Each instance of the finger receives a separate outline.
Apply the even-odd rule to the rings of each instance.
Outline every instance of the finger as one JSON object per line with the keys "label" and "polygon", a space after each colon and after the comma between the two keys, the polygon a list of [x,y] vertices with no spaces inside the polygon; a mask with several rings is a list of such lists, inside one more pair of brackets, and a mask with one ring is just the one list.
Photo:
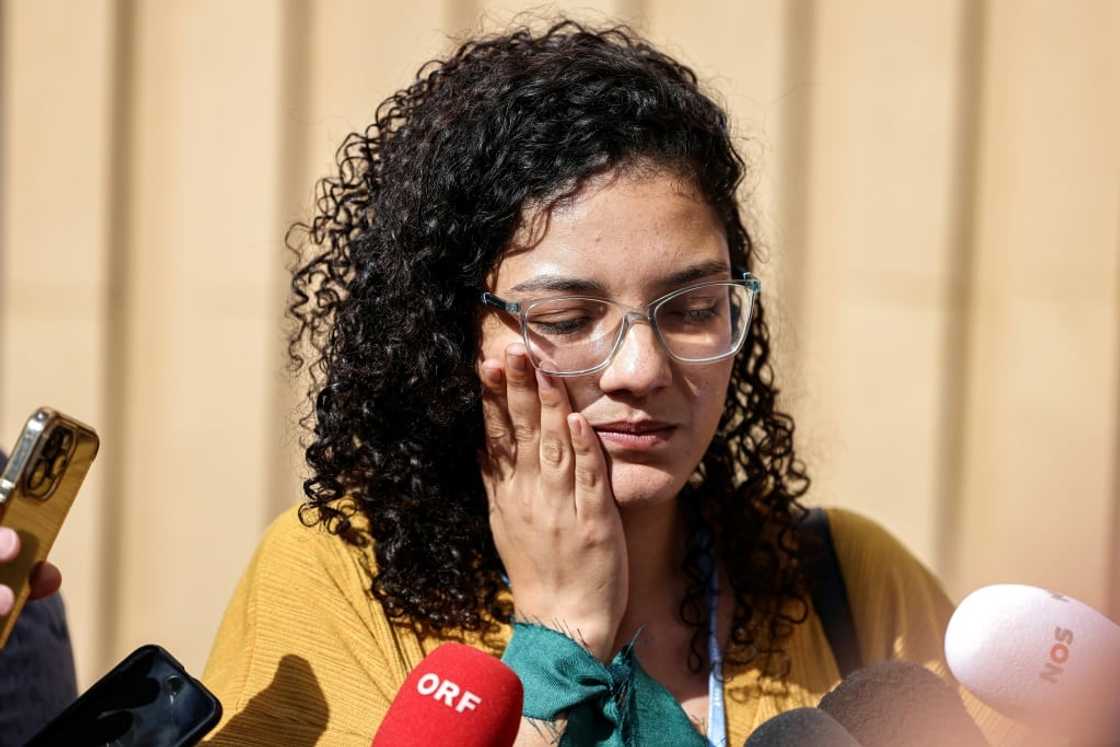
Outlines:
{"label": "finger", "polygon": [[538,444],[540,421],[540,404],[537,391],[535,374],[524,345],[514,344],[507,347],[505,374],[507,383],[506,390],[507,405],[516,447],[516,465],[518,470],[527,473],[535,473],[539,466]]}
{"label": "finger", "polygon": [[550,495],[565,496],[571,495],[573,457],[570,433],[566,418],[571,412],[566,386],[560,379],[548,375],[537,369],[536,374],[540,413],[539,454],[542,481],[550,487]]}
{"label": "finger", "polygon": [[13,561],[19,556],[21,545],[18,533],[13,529],[6,527],[0,527],[0,563],[5,563]]}
{"label": "finger", "polygon": [[611,493],[606,460],[597,436],[584,416],[579,413],[571,413],[566,419],[571,436],[574,458],[573,476],[576,512],[578,516],[600,517],[615,509],[613,497]]}
{"label": "finger", "polygon": [[57,592],[61,585],[62,579],[61,573],[57,567],[51,563],[45,561],[36,564],[32,571],[30,579],[30,599],[38,599]]}
{"label": "finger", "polygon": [[479,457],[482,479],[488,502],[488,508],[491,515],[502,508],[495,499],[499,494],[498,485],[509,478],[513,470],[516,450],[505,394],[506,384],[501,362],[496,360],[487,360],[481,366],[480,375],[483,385],[483,397],[482,402],[484,423],[485,441]]}
{"label": "finger", "polygon": [[509,418],[506,396],[505,376],[500,361],[487,360],[481,365],[480,376],[483,386],[482,406],[487,449],[491,456],[497,458],[512,459],[514,444],[512,424]]}
{"label": "finger", "polygon": [[11,588],[6,585],[0,584],[0,616],[5,616],[10,613],[14,604],[14,594]]}

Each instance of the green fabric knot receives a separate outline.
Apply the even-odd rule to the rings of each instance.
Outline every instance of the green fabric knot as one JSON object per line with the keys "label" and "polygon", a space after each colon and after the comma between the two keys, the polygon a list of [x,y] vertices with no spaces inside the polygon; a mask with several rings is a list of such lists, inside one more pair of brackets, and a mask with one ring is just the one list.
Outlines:
{"label": "green fabric knot", "polygon": [[605,665],[577,642],[560,632],[535,624],[514,622],[512,637],[501,659],[518,674],[524,687],[523,716],[534,719],[553,721],[562,713],[567,713],[567,725],[560,747],[708,747],[707,739],[699,734],[671,694],[643,670],[633,651],[637,636]]}

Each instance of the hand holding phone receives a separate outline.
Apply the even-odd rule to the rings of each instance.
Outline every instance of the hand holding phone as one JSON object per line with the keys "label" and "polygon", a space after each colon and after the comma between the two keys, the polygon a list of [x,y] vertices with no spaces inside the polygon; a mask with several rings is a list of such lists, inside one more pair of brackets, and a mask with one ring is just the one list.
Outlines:
{"label": "hand holding phone", "polygon": [[[50,595],[59,590],[61,583],[61,571],[50,561],[41,561],[33,567],[29,581],[30,589],[28,599],[33,601]],[[0,564],[8,563],[17,559],[20,553],[21,547],[18,533],[14,530],[0,526]],[[0,616],[9,614],[14,603],[14,591],[4,584],[0,584]],[[0,454],[0,463],[5,458]]]}
{"label": "hand holding phone", "polygon": [[0,562],[5,554],[10,559],[0,563],[0,585],[11,591],[10,609],[0,617],[0,649],[5,644],[24,604],[30,598],[57,588],[60,579],[52,566],[43,564],[60,528],[98,450],[99,440],[92,428],[49,408],[39,408],[29,418],[7,463],[0,472],[0,526],[15,533],[15,541],[5,548],[0,544]]}

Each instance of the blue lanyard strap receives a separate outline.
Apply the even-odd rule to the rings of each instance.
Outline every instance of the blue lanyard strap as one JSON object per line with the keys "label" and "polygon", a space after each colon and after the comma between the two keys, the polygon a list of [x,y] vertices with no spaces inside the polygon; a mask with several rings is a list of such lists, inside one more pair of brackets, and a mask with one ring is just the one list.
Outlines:
{"label": "blue lanyard strap", "polygon": [[727,747],[726,715],[722,677],[722,655],[720,649],[718,635],[718,580],[715,566],[712,562],[711,567],[708,593],[709,611],[709,625],[708,648],[710,665],[709,680],[708,726],[707,737],[710,747]]}

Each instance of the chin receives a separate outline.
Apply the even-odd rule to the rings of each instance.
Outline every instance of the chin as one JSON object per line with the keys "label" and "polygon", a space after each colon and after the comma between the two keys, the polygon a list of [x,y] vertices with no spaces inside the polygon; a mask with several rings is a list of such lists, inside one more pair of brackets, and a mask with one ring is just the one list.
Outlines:
{"label": "chin", "polygon": [[616,501],[621,509],[652,506],[673,501],[687,480],[689,474],[679,474],[682,470],[674,470],[666,466],[657,466],[645,464],[623,463],[615,462],[610,466],[612,491]]}

